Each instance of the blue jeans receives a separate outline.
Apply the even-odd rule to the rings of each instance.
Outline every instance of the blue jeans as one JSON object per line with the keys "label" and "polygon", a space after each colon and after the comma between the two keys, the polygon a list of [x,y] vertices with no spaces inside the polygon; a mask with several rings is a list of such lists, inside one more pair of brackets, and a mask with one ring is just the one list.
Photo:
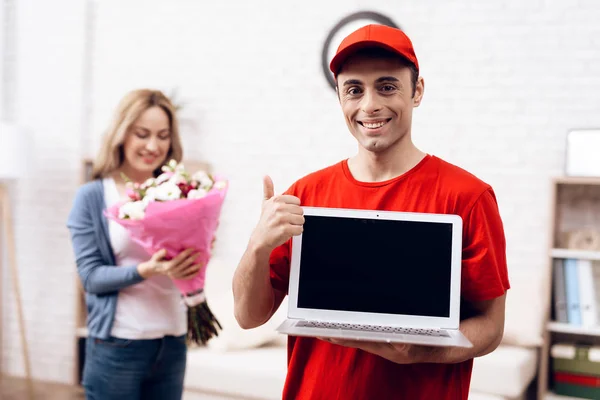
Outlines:
{"label": "blue jeans", "polygon": [[106,340],[91,338],[87,339],[82,383],[88,400],[181,400],[186,366],[187,348],[185,335],[177,337],[168,336],[161,339],[143,340],[131,340],[112,337]]}

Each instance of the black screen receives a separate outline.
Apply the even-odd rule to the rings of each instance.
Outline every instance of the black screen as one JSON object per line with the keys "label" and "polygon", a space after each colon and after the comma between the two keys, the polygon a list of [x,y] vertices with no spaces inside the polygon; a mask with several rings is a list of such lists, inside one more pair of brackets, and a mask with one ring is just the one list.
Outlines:
{"label": "black screen", "polygon": [[446,223],[399,221],[313,216],[305,216],[305,221],[302,242],[298,302],[297,307],[302,308],[443,317],[449,317],[451,260],[452,224]]}

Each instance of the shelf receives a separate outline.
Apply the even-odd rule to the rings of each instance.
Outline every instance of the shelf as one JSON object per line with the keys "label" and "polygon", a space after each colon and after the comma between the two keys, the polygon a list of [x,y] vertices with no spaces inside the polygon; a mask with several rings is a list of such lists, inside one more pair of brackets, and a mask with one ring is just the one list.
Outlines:
{"label": "shelf", "polygon": [[556,258],[564,258],[579,259],[596,260],[600,260],[600,252],[596,251],[576,250],[565,249],[555,248],[550,251],[551,257]]}
{"label": "shelf", "polygon": [[560,395],[555,394],[551,392],[547,392],[545,396],[544,395],[544,400],[587,400],[585,399],[584,399],[576,397],[572,397]]}
{"label": "shelf", "polygon": [[88,336],[88,332],[87,327],[80,327],[76,329],[76,337],[81,338],[85,338]]}
{"label": "shelf", "polygon": [[549,322],[547,326],[548,330],[553,332],[575,334],[589,336],[600,336],[600,326],[596,327],[589,327],[577,326],[569,324],[557,322]]}
{"label": "shelf", "polygon": [[600,177],[558,177],[553,180],[558,184],[563,184],[584,185],[600,185]]}
{"label": "shelf", "polygon": [[[582,261],[591,261],[595,272],[600,272],[600,248],[594,249],[590,246],[575,244],[584,242],[587,234],[586,229],[597,230],[600,226],[600,176],[587,177],[583,176],[559,176],[552,178],[550,198],[551,202],[551,212],[549,229],[551,246],[547,251],[550,276],[547,282],[547,305],[541,312],[546,313],[546,318],[554,311],[556,276],[555,267],[561,264],[567,259]],[[584,326],[554,321],[546,319],[545,326],[544,344],[542,348],[536,374],[538,394],[538,398],[546,400],[586,400],[579,397],[556,394],[552,385],[553,378],[551,350],[554,344],[565,342],[593,344],[598,345],[600,341],[600,326]],[[588,250],[579,249],[575,247],[588,247]],[[564,277],[562,284],[566,292]]]}

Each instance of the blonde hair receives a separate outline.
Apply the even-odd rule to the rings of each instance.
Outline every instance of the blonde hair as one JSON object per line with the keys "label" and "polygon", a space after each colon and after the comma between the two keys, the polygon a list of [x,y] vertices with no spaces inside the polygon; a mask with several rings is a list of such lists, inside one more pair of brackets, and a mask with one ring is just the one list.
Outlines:
{"label": "blonde hair", "polygon": [[[123,146],[128,132],[130,128],[143,112],[152,107],[157,106],[163,109],[169,118],[171,141],[170,148],[166,157],[166,161],[173,159],[179,162],[182,160],[183,154],[175,108],[171,101],[161,91],[148,89],[139,89],[132,91],[125,95],[118,105],[113,119],[104,136],[100,150],[93,165],[92,178],[97,179],[104,178],[119,168],[124,161],[124,153]],[[155,171],[155,175],[160,174],[160,168]]]}

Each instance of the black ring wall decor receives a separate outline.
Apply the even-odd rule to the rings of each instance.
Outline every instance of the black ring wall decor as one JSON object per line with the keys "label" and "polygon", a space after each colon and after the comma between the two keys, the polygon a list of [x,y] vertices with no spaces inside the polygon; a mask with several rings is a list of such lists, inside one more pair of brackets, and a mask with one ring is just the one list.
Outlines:
{"label": "black ring wall decor", "polygon": [[332,43],[331,43],[336,34],[347,25],[353,22],[361,20],[368,20],[380,24],[389,26],[400,29],[391,18],[379,13],[370,11],[360,11],[347,16],[338,22],[330,31],[324,43],[321,56],[322,64],[322,69],[326,79],[331,88],[335,90],[336,85],[333,75],[329,69],[329,64],[330,60],[328,59],[329,49]]}

